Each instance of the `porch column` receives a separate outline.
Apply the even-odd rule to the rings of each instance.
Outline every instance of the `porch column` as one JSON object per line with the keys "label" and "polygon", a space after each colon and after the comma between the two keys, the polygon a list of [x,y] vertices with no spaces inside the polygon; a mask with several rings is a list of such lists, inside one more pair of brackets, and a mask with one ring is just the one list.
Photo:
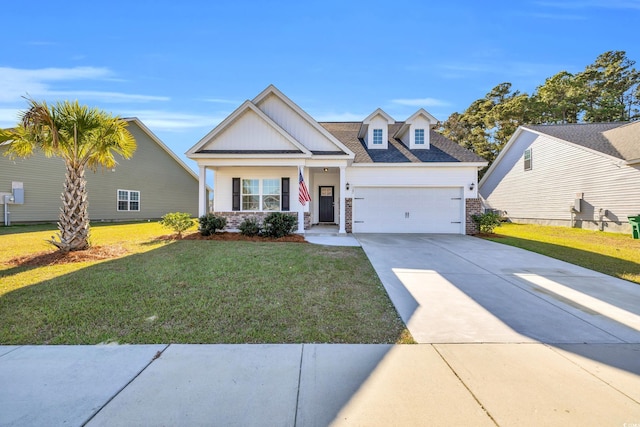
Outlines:
{"label": "porch column", "polygon": [[204,216],[207,212],[207,205],[206,182],[206,166],[199,165],[199,190],[198,195],[199,199],[198,208],[198,216]]}
{"label": "porch column", "polygon": [[339,204],[339,234],[345,234],[346,232],[345,228],[346,214],[346,199],[345,195],[346,189],[346,167],[342,166],[339,168],[340,173],[339,182],[340,188],[339,195],[340,193]]}
{"label": "porch column", "polygon": [[[305,207],[298,200],[297,204],[298,208],[298,229],[297,233],[302,234],[305,232],[304,227],[304,217]],[[299,181],[298,173],[302,173],[303,178],[305,176],[304,171],[304,166],[296,167],[296,177]],[[305,177],[305,184],[308,184],[308,181]],[[300,185],[298,185],[298,196],[300,189]]]}

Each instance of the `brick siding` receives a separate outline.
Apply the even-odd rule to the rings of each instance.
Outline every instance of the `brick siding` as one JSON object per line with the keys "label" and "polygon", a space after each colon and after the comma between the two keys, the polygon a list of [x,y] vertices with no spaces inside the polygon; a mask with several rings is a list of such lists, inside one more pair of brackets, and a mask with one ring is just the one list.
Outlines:
{"label": "brick siding", "polygon": [[[238,229],[240,224],[247,218],[256,218],[262,223],[265,217],[272,212],[252,212],[233,211],[229,212],[215,212],[215,215],[225,217],[227,220],[226,229]],[[295,217],[297,219],[298,217],[297,212],[282,212],[290,215]],[[305,213],[305,229],[307,229],[307,223],[308,219],[307,217],[307,213]]]}
{"label": "brick siding", "polygon": [[352,233],[352,209],[353,199],[351,198],[345,198],[345,231],[348,233]]}
{"label": "brick siding", "polygon": [[470,198],[465,200],[466,224],[466,231],[465,229],[467,235],[476,235],[479,231],[476,224],[472,219],[472,215],[476,214],[480,214],[482,209],[481,201],[479,198],[471,199]]}

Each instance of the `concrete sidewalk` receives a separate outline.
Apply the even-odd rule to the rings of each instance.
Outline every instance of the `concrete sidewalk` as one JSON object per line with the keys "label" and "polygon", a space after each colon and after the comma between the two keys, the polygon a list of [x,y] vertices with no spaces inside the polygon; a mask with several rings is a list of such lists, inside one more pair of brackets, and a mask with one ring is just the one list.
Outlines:
{"label": "concrete sidewalk", "polygon": [[211,425],[264,426],[315,426],[338,425],[398,426],[446,425],[555,426],[579,425],[602,426],[630,426],[640,424],[640,344],[597,345],[480,344],[356,345],[314,344],[285,345],[168,345],[104,346],[0,346],[0,426],[65,426],[207,426]]}

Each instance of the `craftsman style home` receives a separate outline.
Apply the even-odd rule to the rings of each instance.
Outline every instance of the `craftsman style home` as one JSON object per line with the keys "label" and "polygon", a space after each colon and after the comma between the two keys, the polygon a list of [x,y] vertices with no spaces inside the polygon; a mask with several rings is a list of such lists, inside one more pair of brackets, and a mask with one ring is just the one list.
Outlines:
{"label": "craftsman style home", "polygon": [[471,233],[475,230],[469,216],[481,210],[477,192],[477,172],[488,163],[470,151],[447,139],[433,130],[438,120],[422,108],[403,121],[397,121],[381,109],[376,110],[360,122],[318,122],[271,84],[252,100],[245,102],[187,152],[187,156],[197,162],[199,169],[199,214],[206,212],[206,181],[208,172],[214,176],[214,212],[227,218],[229,228],[236,228],[246,217],[261,217],[273,211],[290,212],[298,216],[298,233],[317,224],[336,224],[340,233]]}

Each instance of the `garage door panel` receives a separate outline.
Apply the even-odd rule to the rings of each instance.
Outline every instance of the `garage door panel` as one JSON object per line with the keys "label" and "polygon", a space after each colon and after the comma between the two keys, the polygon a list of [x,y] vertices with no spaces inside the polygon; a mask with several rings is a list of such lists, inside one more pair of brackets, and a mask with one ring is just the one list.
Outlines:
{"label": "garage door panel", "polygon": [[353,231],[362,233],[371,232],[408,233],[453,233],[458,234],[462,232],[462,189],[445,187],[439,188],[411,187],[362,187],[354,189],[353,221]]}

